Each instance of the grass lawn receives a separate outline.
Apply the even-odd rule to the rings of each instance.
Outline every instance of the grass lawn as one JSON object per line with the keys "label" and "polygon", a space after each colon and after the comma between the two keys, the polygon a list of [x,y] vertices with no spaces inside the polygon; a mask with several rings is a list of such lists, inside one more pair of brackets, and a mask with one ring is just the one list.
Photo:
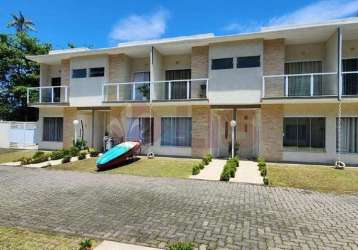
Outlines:
{"label": "grass lawn", "polygon": [[[64,250],[71,249],[75,250],[79,249],[79,244],[83,239],[73,236],[68,236],[60,234],[56,234],[41,232],[29,231],[31,230],[6,227],[0,227],[0,249],[7,249],[11,250],[16,249],[36,250],[40,249],[57,250]],[[95,242],[97,245],[101,242]]]}
{"label": "grass lawn", "polygon": [[[124,174],[144,176],[161,177],[171,177],[186,178],[190,176],[192,172],[193,165],[200,162],[200,160],[194,159],[173,158],[165,157],[156,157],[153,159],[148,159],[145,157],[138,157],[138,160],[134,161],[128,163],[113,169],[104,171],[98,173],[120,174]],[[95,162],[97,158],[92,158],[84,160],[73,162],[55,166],[49,167],[47,169],[65,170],[80,171],[93,172],[97,171]]]}
{"label": "grass lawn", "polygon": [[286,166],[283,164],[278,165],[272,164],[268,164],[268,170],[269,186],[277,186],[298,188],[307,189],[315,191],[326,192],[349,193],[358,193],[358,169],[347,168],[344,170],[338,170],[331,167],[300,165],[294,165]]}
{"label": "grass lawn", "polygon": [[16,161],[22,157],[30,157],[38,150],[31,150],[13,149],[2,149],[1,147],[0,152],[0,163],[11,162]]}

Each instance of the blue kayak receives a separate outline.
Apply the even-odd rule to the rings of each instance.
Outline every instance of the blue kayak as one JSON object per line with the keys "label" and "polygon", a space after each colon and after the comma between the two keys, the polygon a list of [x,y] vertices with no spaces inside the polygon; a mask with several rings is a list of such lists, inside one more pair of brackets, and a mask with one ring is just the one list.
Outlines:
{"label": "blue kayak", "polygon": [[128,157],[131,157],[138,153],[140,147],[140,143],[138,142],[125,142],[115,146],[109,150],[97,159],[96,161],[97,169],[102,170],[114,167],[119,165],[125,161],[126,161]]}

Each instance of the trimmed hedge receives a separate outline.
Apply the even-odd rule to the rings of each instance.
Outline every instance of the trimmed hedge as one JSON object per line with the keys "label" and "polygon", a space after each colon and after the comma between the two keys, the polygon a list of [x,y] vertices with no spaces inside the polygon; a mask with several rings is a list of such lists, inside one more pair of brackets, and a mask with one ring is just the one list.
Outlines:
{"label": "trimmed hedge", "polygon": [[267,175],[267,168],[265,160],[263,158],[259,157],[258,160],[258,166],[260,173],[263,178],[264,185],[268,185],[269,183],[269,181]]}
{"label": "trimmed hedge", "polygon": [[81,160],[85,159],[88,152],[87,150],[81,150],[78,155],[78,160]]}
{"label": "trimmed hedge", "polygon": [[53,151],[50,156],[51,160],[58,160],[63,158],[64,156],[64,150],[55,150],[57,151]]}
{"label": "trimmed hedge", "polygon": [[192,175],[198,175],[200,172],[200,167],[198,165],[194,165],[192,169]]}
{"label": "trimmed hedge", "polygon": [[228,159],[221,174],[220,179],[222,181],[228,181],[231,179],[229,178],[234,178],[235,176],[236,171],[238,166],[239,166],[239,158],[237,157],[232,158]]}
{"label": "trimmed hedge", "polygon": [[173,244],[168,247],[168,250],[193,250],[194,248],[193,244],[189,242],[178,242]]}

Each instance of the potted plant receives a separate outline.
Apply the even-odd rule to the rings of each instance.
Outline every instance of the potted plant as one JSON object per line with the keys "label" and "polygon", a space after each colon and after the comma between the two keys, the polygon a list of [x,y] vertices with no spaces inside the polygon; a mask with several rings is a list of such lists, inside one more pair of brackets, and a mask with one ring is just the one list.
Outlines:
{"label": "potted plant", "polygon": [[150,95],[150,88],[149,84],[144,84],[140,86],[137,89],[141,94],[143,96],[144,100],[148,100]]}
{"label": "potted plant", "polygon": [[85,239],[81,241],[80,244],[80,250],[91,250],[95,249],[93,247],[94,243],[93,240],[89,239]]}

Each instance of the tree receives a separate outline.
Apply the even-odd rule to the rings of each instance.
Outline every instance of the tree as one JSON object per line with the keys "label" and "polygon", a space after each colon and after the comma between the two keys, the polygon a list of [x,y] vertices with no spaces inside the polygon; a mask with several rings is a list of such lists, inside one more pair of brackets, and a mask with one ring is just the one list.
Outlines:
{"label": "tree", "polygon": [[34,26],[35,26],[33,22],[30,20],[24,17],[21,11],[20,11],[18,15],[14,14],[12,14],[12,20],[8,23],[8,27],[13,27],[15,28],[17,33],[26,32],[31,30],[33,31],[35,30]]}
{"label": "tree", "polygon": [[51,47],[51,45],[46,43],[42,44],[35,38],[30,36],[24,32],[18,32],[15,34],[0,34],[0,116],[0,120],[35,121],[38,117],[38,109],[27,107],[26,92],[27,87],[36,86],[38,85],[39,73],[39,68],[38,64],[29,60],[24,56],[29,55],[34,55],[47,54]]}

